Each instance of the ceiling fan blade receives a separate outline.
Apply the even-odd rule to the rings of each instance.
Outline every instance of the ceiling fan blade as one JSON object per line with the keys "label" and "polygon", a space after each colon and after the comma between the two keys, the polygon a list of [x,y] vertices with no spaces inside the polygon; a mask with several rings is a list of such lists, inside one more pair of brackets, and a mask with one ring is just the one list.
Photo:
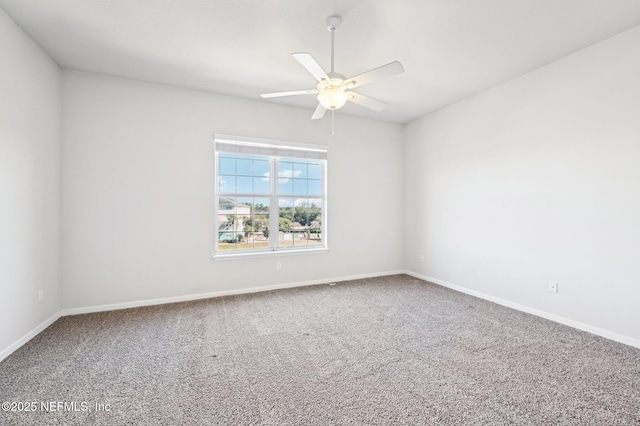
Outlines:
{"label": "ceiling fan blade", "polygon": [[344,84],[349,88],[355,88],[367,84],[404,72],[404,68],[400,62],[396,61],[390,63],[360,74],[347,80]]}
{"label": "ceiling fan blade", "polygon": [[293,53],[292,56],[319,81],[323,79],[329,81],[329,78],[325,71],[321,68],[319,64],[314,60],[310,54],[306,53]]}
{"label": "ceiling fan blade", "polygon": [[314,89],[309,89],[311,90],[290,91],[286,92],[280,92],[261,94],[260,96],[263,98],[271,98],[289,96],[297,95],[316,94],[318,93],[318,90]]}
{"label": "ceiling fan blade", "polygon": [[348,100],[352,102],[362,106],[379,112],[385,109],[387,104],[354,92],[347,92],[351,95]]}
{"label": "ceiling fan blade", "polygon": [[323,105],[319,103],[312,116],[311,119],[314,120],[323,118],[327,110],[327,109],[322,106]]}

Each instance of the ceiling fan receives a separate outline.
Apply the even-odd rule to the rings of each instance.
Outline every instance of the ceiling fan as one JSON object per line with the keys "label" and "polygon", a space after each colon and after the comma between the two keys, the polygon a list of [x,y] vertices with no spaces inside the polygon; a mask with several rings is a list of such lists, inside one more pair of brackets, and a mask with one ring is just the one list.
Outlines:
{"label": "ceiling fan", "polygon": [[400,62],[396,61],[390,63],[349,78],[334,71],[334,44],[335,32],[341,23],[341,18],[337,16],[332,16],[326,19],[327,28],[331,33],[331,71],[327,74],[309,53],[293,53],[292,56],[317,79],[318,83],[315,89],[261,94],[261,98],[271,98],[298,95],[316,95],[319,103],[311,118],[316,119],[322,119],[328,109],[334,111],[344,106],[348,101],[376,111],[381,111],[386,107],[384,103],[352,91],[352,89],[404,72],[404,68]]}

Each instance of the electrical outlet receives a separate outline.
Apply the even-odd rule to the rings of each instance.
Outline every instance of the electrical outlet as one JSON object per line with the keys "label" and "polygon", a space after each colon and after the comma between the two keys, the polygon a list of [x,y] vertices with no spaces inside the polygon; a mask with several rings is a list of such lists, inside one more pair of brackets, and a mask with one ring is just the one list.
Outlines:
{"label": "electrical outlet", "polygon": [[44,291],[43,289],[39,289],[38,292],[38,301],[41,302],[44,300]]}
{"label": "electrical outlet", "polygon": [[553,281],[549,281],[548,284],[548,291],[554,293],[558,293],[558,282]]}
{"label": "electrical outlet", "polygon": [[281,270],[282,268],[282,263],[280,262],[276,262],[276,270]]}
{"label": "electrical outlet", "polygon": [[422,253],[419,257],[419,262],[424,263],[425,259],[424,253],[423,255]]}

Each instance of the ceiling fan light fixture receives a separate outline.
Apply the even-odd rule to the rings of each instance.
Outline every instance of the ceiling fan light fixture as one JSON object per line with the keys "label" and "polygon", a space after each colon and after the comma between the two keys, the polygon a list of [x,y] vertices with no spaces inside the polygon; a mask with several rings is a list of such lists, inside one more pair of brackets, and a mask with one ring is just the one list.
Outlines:
{"label": "ceiling fan light fixture", "polygon": [[349,94],[340,88],[329,88],[322,91],[317,95],[317,99],[324,108],[331,110],[335,110],[343,107],[349,98]]}

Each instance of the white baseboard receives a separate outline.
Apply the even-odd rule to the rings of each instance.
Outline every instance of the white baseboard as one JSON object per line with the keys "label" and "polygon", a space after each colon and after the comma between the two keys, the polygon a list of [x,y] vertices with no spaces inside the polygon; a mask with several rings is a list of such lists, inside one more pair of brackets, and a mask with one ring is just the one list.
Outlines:
{"label": "white baseboard", "polygon": [[640,348],[640,340],[623,335],[564,317],[546,312],[538,309],[523,305],[453,284],[448,282],[431,277],[423,275],[410,271],[404,271],[404,273],[413,277],[452,289],[453,290],[483,299],[520,311],[531,314],[587,332],[621,343],[638,348]]}
{"label": "white baseboard", "polygon": [[333,283],[334,282],[346,281],[392,275],[405,274],[403,270],[391,271],[338,277],[307,281],[256,287],[219,291],[162,298],[135,301],[112,304],[75,308],[69,308],[61,311],[62,316],[83,314],[123,309],[164,304],[212,298],[233,295],[245,294],[290,288]]}
{"label": "white baseboard", "polygon": [[0,362],[10,355],[15,351],[25,344],[30,340],[48,327],[61,317],[61,312],[59,311],[54,314],[39,324],[16,341],[0,352]]}

